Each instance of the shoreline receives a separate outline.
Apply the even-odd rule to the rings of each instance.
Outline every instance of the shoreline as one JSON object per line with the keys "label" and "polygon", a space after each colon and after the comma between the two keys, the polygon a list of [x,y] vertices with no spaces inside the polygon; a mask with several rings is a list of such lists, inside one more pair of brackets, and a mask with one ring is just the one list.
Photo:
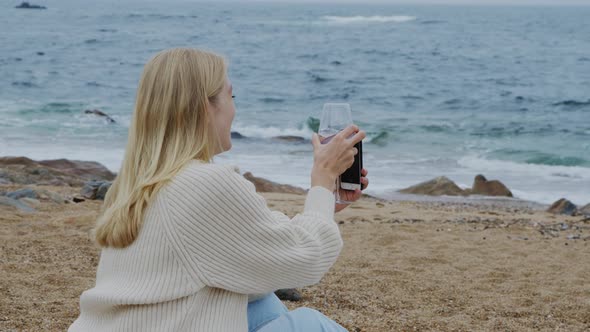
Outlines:
{"label": "shoreline", "polygon": [[[523,208],[527,208],[537,210],[547,209],[551,204],[515,197],[488,196],[480,195],[457,196],[451,195],[442,195],[410,194],[399,192],[404,188],[396,189],[392,189],[378,193],[372,192],[370,183],[368,191],[365,195],[385,202],[424,202],[435,203],[458,204],[481,205],[504,205],[508,207]],[[114,174],[116,174],[113,170],[96,161],[83,160],[85,161],[65,159],[50,159],[53,160],[66,160],[76,162],[95,163],[103,167]],[[282,186],[300,188],[307,191],[307,188],[297,187],[289,183],[275,182],[262,177],[261,180],[273,183],[278,186]],[[251,174],[251,170],[240,171],[241,176],[249,173],[254,176],[258,176],[261,174]],[[0,159],[5,158],[29,158],[27,157],[0,156]],[[2,174],[0,171],[0,186],[4,184],[2,181]],[[588,202],[578,202],[580,207]],[[555,197],[554,201],[558,200],[565,197]],[[224,160],[224,161],[220,163],[231,165]],[[374,181],[370,173],[369,175],[370,180]],[[0,164],[1,169],[3,164]],[[36,185],[32,182],[31,185]],[[468,188],[463,190],[470,190]]]}
{"label": "shoreline", "polygon": [[548,204],[531,201],[513,197],[499,197],[475,195],[469,196],[450,196],[446,195],[440,196],[405,194],[397,192],[394,197],[387,200],[389,202],[401,202],[434,203],[442,203],[462,205],[485,206],[501,206],[519,208],[527,208],[532,210],[541,211],[545,210],[551,205]]}
{"label": "shoreline", "polygon": [[[587,204],[590,200],[590,193],[584,184],[590,183],[590,167],[531,164],[505,161],[469,155],[458,158],[441,159],[434,156],[430,158],[422,156],[398,158],[383,151],[367,149],[365,161],[372,181],[367,193],[388,200],[395,195],[395,191],[438,176],[447,176],[463,188],[470,187],[476,174],[482,174],[491,179],[499,179],[509,187],[515,196],[525,200],[549,205],[563,197],[579,205]],[[277,182],[303,187],[309,186],[309,173],[311,166],[311,149],[307,144],[285,143],[268,138],[264,140],[235,140],[232,151],[215,157],[215,163],[237,165],[241,169]],[[118,171],[124,152],[124,146],[116,146],[111,142],[100,143],[86,142],[57,142],[58,146],[54,147],[39,142],[32,145],[8,144],[2,154],[19,155],[23,154],[38,159],[52,159],[65,156],[70,159],[98,161],[113,171]]]}

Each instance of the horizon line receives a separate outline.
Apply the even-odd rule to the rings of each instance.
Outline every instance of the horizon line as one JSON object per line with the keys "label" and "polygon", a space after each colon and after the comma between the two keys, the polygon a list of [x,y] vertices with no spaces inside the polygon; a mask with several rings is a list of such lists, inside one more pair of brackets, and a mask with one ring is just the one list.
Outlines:
{"label": "horizon line", "polygon": [[401,5],[428,6],[470,6],[475,7],[488,6],[499,7],[497,6],[532,7],[546,6],[553,7],[570,7],[575,6],[586,7],[590,6],[590,2],[586,1],[582,2],[559,2],[551,1],[514,3],[513,1],[507,1],[481,2],[475,3],[465,0],[449,1],[423,0],[425,1],[398,0],[391,1],[371,0],[322,0],[318,1],[310,0],[288,0],[284,1],[258,0],[200,0],[196,2],[211,3],[240,3],[244,4],[253,3],[280,4],[360,4]]}

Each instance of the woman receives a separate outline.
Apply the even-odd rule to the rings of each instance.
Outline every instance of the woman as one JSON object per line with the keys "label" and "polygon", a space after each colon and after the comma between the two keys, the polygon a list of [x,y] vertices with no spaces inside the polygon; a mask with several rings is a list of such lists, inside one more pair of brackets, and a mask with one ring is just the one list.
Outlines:
{"label": "woman", "polygon": [[[353,145],[366,135],[351,125],[328,144],[320,144],[317,134],[313,136],[314,156],[311,183],[303,212],[291,220],[281,213],[269,210],[263,198],[256,194],[254,186],[229,167],[211,163],[212,156],[231,149],[230,128],[235,113],[231,85],[226,76],[226,63],[216,54],[190,49],[173,49],[159,53],[146,64],[140,81],[124,159],[120,172],[107,194],[94,234],[102,249],[95,286],[81,294],[79,316],[69,331],[344,331],[342,327],[314,310],[304,308],[288,312],[273,293],[276,289],[301,287],[317,283],[337,259],[342,246],[339,230],[333,219],[334,205],[333,189],[336,177],[352,164],[355,151]],[[361,195],[358,190],[348,198],[356,201]]]}

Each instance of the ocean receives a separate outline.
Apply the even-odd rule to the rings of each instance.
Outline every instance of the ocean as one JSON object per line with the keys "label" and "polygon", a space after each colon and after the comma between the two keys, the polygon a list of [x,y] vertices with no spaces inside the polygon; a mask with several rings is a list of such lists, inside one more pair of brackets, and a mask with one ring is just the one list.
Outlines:
{"label": "ocean", "polygon": [[[364,161],[371,183],[367,193],[386,198],[395,197],[396,190],[443,175],[468,188],[477,174],[503,181],[518,198],[546,204],[565,197],[580,205],[590,201],[590,7],[530,6],[437,6],[290,4],[246,3],[197,3],[189,1],[112,1],[82,2],[70,0],[32,2],[49,7],[45,10],[14,9],[18,2],[2,2],[0,12],[0,156],[27,156],[34,159],[63,158],[98,161],[116,172],[122,162],[138,79],[146,61],[159,50],[178,46],[203,48],[223,54],[230,63],[229,77],[233,83],[237,113],[232,130],[246,137],[233,140],[234,149],[217,157],[215,162],[239,165],[240,169],[279,182],[308,188],[312,156],[311,144],[281,141],[272,137],[286,134],[309,139],[325,102],[350,102],[354,121],[369,134],[364,145]],[[117,123],[109,123],[103,118],[83,112],[87,109],[98,109],[113,117]]]}

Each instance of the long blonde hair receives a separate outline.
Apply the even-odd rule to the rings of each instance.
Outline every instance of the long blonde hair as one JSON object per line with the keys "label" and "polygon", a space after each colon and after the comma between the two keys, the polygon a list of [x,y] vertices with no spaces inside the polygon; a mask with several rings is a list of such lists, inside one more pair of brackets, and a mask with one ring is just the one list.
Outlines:
{"label": "long blonde hair", "polygon": [[226,64],[223,58],[215,54],[193,49],[177,48],[163,51],[155,55],[145,66],[139,83],[134,111],[129,131],[125,156],[119,173],[107,193],[94,233],[97,243],[104,247],[124,248],[132,244],[138,235],[142,225],[144,211],[160,188],[183,168],[193,158],[209,163],[220,143],[216,135],[210,127],[207,106],[220,92],[225,84],[226,74]]}

